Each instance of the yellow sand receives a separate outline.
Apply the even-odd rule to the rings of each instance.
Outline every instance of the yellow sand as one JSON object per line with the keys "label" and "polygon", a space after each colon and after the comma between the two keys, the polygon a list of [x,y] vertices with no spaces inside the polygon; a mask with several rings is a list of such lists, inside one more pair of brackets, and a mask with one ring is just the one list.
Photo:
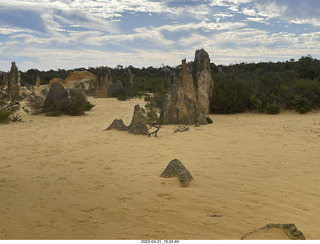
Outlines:
{"label": "yellow sand", "polygon": [[[135,99],[123,102],[112,99],[90,99],[96,106],[84,116],[76,117],[65,116],[57,117],[35,116],[23,114],[25,122],[0,125],[0,239],[239,239],[246,233],[270,223],[295,223],[298,229],[302,231],[307,239],[320,239],[320,113],[297,114],[293,112],[284,112],[275,116],[262,114],[210,115],[215,123],[181,133],[173,133],[175,126],[165,126],[159,131],[158,138],[132,135],[126,132],[113,131],[103,131],[115,118],[122,118],[127,125],[131,122],[134,104],[145,104],[142,100]],[[180,187],[177,178],[166,179],[158,177],[173,158],[179,159],[195,178],[187,188]]]}

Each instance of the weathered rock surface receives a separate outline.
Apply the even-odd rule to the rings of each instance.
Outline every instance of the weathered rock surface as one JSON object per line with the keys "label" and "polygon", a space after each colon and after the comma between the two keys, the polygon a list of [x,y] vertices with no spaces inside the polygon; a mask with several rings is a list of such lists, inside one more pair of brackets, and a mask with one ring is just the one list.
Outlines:
{"label": "weathered rock surface", "polygon": [[135,105],[134,110],[134,112],[132,120],[128,128],[129,133],[131,133],[137,135],[141,134],[143,135],[147,135],[149,134],[146,122],[143,116],[142,117],[142,112],[140,106],[141,105]]}
{"label": "weathered rock surface", "polygon": [[122,119],[115,119],[112,123],[106,130],[117,129],[115,130],[124,131],[128,131],[128,126],[125,125]]}
{"label": "weathered rock surface", "polygon": [[209,106],[211,99],[212,95],[213,83],[214,85],[211,75],[210,59],[208,53],[203,49],[199,49],[201,50],[196,50],[195,57],[193,64],[192,74],[193,76],[194,83],[196,87],[197,93],[197,99],[204,112],[207,114],[209,113]]}
{"label": "weathered rock surface", "polygon": [[115,130],[123,131],[127,131],[132,134],[139,135],[149,135],[149,134],[146,122],[142,115],[140,105],[135,105],[134,110],[133,117],[131,122],[129,126],[127,126],[123,123],[122,119],[115,119],[112,123],[106,130],[117,129]]}
{"label": "weathered rock surface", "polygon": [[51,86],[55,83],[57,82],[61,85],[64,86],[65,84],[65,82],[60,78],[54,78],[50,80],[49,85],[50,86]]}
{"label": "weathered rock surface", "polygon": [[164,78],[169,87],[176,81],[176,77],[174,72],[168,67],[165,67],[163,70],[164,74]]}
{"label": "weathered rock surface", "polygon": [[9,72],[8,90],[8,98],[10,99],[15,97],[19,94],[19,90],[21,85],[20,80],[20,73],[17,67],[15,62],[12,62],[11,65],[10,74]]}
{"label": "weathered rock surface", "polygon": [[75,88],[80,85],[84,85],[85,90],[88,90],[91,83],[96,81],[97,80],[96,76],[91,73],[92,72],[84,71],[74,71],[70,73],[64,80],[60,78],[55,78],[51,80],[50,79],[49,86],[56,82],[59,82],[63,87],[68,88]]}
{"label": "weathered rock surface", "polygon": [[[260,238],[258,237],[259,232],[267,231],[275,228],[283,230],[286,235],[287,235],[288,239],[295,240],[306,240],[306,239],[302,232],[297,229],[296,225],[291,223],[289,224],[278,224],[270,223],[272,224],[267,224],[267,225],[263,227],[252,231],[246,234],[242,237],[240,238],[243,240],[247,240],[251,239],[251,240]],[[275,238],[278,238],[276,235]],[[272,237],[273,236],[269,237],[272,238]]]}
{"label": "weathered rock surface", "polygon": [[180,182],[180,186],[185,187],[187,187],[190,183],[193,178],[191,174],[185,167],[178,159],[173,159],[175,160],[170,161],[166,168],[165,169],[161,174],[160,177],[170,178],[174,177],[178,177]]}
{"label": "weathered rock surface", "polygon": [[50,111],[54,110],[59,107],[59,108],[63,108],[68,98],[68,93],[66,89],[58,82],[54,82],[50,88],[50,89],[44,102],[44,103],[43,107],[44,111]]}
{"label": "weathered rock surface", "polygon": [[161,111],[161,119],[163,120],[163,124],[197,124],[195,123],[203,124],[207,124],[204,112],[197,100],[196,91],[193,80],[193,78],[186,63],[185,58],[182,62],[182,70],[181,81],[177,80],[171,85],[165,99],[164,105]]}
{"label": "weathered rock surface", "polygon": [[108,94],[109,86],[112,84],[111,73],[110,69],[107,67],[103,67],[98,74],[97,79],[97,90],[96,95],[99,97],[105,98],[109,97],[109,92]]}

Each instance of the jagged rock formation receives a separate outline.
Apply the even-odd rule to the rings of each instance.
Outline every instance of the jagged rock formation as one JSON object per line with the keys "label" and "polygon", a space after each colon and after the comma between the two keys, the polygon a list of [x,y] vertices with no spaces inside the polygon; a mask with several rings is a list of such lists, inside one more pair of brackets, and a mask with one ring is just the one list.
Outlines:
{"label": "jagged rock formation", "polygon": [[174,177],[178,177],[180,182],[180,186],[185,187],[187,187],[190,183],[193,178],[191,174],[178,159],[173,159],[175,160],[170,161],[166,168],[165,169],[160,176],[161,177],[170,178]]}
{"label": "jagged rock formation", "polygon": [[167,94],[165,100],[160,116],[164,124],[197,124],[195,123],[203,124],[207,124],[204,111],[197,100],[196,90],[194,84],[193,78],[186,63],[185,58],[182,62],[182,71],[181,80],[177,80],[171,85]]}
{"label": "jagged rock formation", "polygon": [[199,49],[201,50],[196,50],[195,57],[193,64],[192,74],[197,93],[197,99],[205,114],[209,114],[209,106],[211,99],[212,96],[213,82],[211,75],[210,60],[208,53],[203,49]]}
{"label": "jagged rock formation", "polygon": [[8,85],[8,98],[10,99],[15,97],[19,95],[19,90],[21,85],[20,82],[20,73],[17,67],[15,62],[12,62],[11,69],[10,69]]}
{"label": "jagged rock formation", "polygon": [[103,67],[98,74],[97,79],[97,90],[96,95],[99,97],[105,98],[109,97],[109,92],[108,94],[109,87],[112,83],[111,76],[111,72],[109,68],[107,67]]}
{"label": "jagged rock formation", "polygon": [[169,67],[165,67],[164,69],[163,67],[164,77],[164,78],[169,87],[176,81],[176,78],[175,74]]}
{"label": "jagged rock formation", "polygon": [[58,109],[63,109],[68,99],[68,93],[66,89],[58,82],[54,82],[50,88],[50,89],[44,102],[44,103],[43,107],[44,111],[54,111]]}
{"label": "jagged rock formation", "polygon": [[[288,239],[295,240],[306,240],[306,239],[302,232],[297,229],[296,225],[291,223],[289,224],[276,224],[270,223],[272,224],[267,224],[267,225],[263,227],[252,231],[246,234],[242,237],[241,236],[241,240],[250,240],[259,239],[258,234],[261,232],[267,231],[273,229],[282,229],[286,236],[287,234]],[[275,236],[274,239],[278,239],[280,237]]]}
{"label": "jagged rock formation", "polygon": [[133,117],[131,122],[129,126],[126,126],[122,120],[120,119],[115,119],[112,123],[106,130],[117,129],[115,130],[123,131],[127,131],[132,134],[139,135],[149,135],[149,134],[146,122],[142,115],[140,105],[135,105],[134,110]]}

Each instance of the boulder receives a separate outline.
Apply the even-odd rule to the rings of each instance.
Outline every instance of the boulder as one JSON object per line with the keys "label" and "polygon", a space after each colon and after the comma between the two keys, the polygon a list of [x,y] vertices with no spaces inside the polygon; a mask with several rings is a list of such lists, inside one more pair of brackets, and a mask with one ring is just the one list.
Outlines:
{"label": "boulder", "polygon": [[185,58],[182,62],[182,71],[181,80],[177,80],[171,85],[167,94],[166,95],[164,104],[160,116],[164,124],[197,124],[195,123],[203,124],[207,124],[204,112],[197,100],[196,91],[193,80],[193,78],[186,63]]}
{"label": "boulder", "polygon": [[161,174],[160,177],[170,178],[174,177],[178,177],[180,182],[180,186],[185,187],[187,187],[190,183],[193,178],[191,174],[185,167],[178,159],[173,159],[175,160],[171,160],[165,169]]}
{"label": "boulder", "polygon": [[68,93],[66,89],[58,82],[54,82],[51,86],[44,103],[43,107],[44,111],[54,111],[58,108],[59,109],[64,108],[65,105],[67,100],[68,100]]}
{"label": "boulder", "polygon": [[131,122],[129,126],[126,126],[122,120],[123,119],[115,119],[112,123],[106,130],[117,129],[115,130],[123,131],[127,131],[132,134],[137,135],[149,135],[149,134],[146,122],[142,115],[140,105],[135,105],[134,110],[133,117]]}
{"label": "boulder", "polygon": [[211,99],[212,95],[213,83],[214,85],[211,75],[210,59],[208,53],[203,49],[199,49],[201,50],[196,50],[195,57],[193,64],[192,72],[194,83],[196,87],[197,93],[197,99],[205,114],[209,114],[209,106]]}
{"label": "boulder", "polygon": [[306,239],[303,233],[297,229],[296,225],[292,223],[288,224],[278,224],[270,223],[272,224],[268,224],[262,228],[256,229],[248,233],[241,237],[241,240],[256,240],[261,239],[259,240],[272,239],[277,240],[281,239],[294,240],[306,240]]}
{"label": "boulder", "polygon": [[20,73],[17,67],[15,62],[12,62],[11,65],[10,74],[9,72],[8,89],[8,98],[10,99],[18,96],[19,94],[19,90],[21,85],[20,80]]}

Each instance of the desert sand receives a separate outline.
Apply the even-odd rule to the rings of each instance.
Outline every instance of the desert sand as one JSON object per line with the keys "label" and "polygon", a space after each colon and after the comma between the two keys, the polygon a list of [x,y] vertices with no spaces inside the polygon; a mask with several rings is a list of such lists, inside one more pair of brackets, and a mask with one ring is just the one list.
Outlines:
{"label": "desert sand", "polygon": [[[196,128],[191,126],[189,131],[174,133],[175,125],[163,126],[156,137],[139,136],[114,130],[104,131],[114,119],[123,119],[126,124],[130,123],[135,103],[143,106],[143,100],[137,99],[121,102],[115,99],[90,99],[96,106],[84,116],[75,117],[67,116],[56,117],[22,114],[24,121],[0,125],[0,239],[234,239],[238,240],[246,233],[270,223],[294,223],[307,239],[320,239],[320,162],[320,112],[313,112],[303,115],[288,111],[275,115],[248,113],[229,115],[210,115],[214,123]],[[194,179],[187,188],[179,187],[178,178],[164,178],[158,177],[171,160],[178,158],[191,173]],[[278,239],[268,233],[259,233],[258,239]],[[283,233],[275,232],[279,239],[283,238]]]}

